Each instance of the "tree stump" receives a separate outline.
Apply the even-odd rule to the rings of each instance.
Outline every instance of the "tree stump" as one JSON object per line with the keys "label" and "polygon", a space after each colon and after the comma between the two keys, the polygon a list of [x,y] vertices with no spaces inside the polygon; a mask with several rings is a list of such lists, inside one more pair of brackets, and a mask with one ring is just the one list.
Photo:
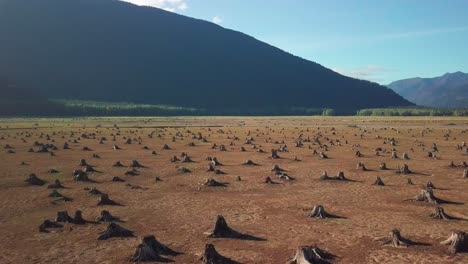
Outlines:
{"label": "tree stump", "polygon": [[380,170],[388,170],[386,163],[381,163],[379,167]]}
{"label": "tree stump", "polygon": [[46,229],[51,228],[60,228],[64,226],[54,221],[49,220],[45,220],[39,227],[39,231],[42,232],[50,232]]}
{"label": "tree stump", "polygon": [[232,260],[221,255],[217,252],[213,244],[206,244],[204,253],[201,259],[202,264],[234,264],[238,262],[232,261]]}
{"label": "tree stump", "polygon": [[96,188],[94,186],[92,189],[87,192],[94,195],[98,195],[103,193]]}
{"label": "tree stump", "polygon": [[64,187],[59,180],[60,179],[56,179],[53,184],[48,185],[48,187],[46,188],[53,189],[57,189],[64,188]]}
{"label": "tree stump", "polygon": [[133,232],[122,227],[113,222],[109,224],[106,230],[101,232],[97,238],[99,240],[106,240],[112,237],[134,237]]}
{"label": "tree stump", "polygon": [[319,155],[320,158],[324,159],[328,159],[329,158],[324,152],[320,152]]}
{"label": "tree stump", "polygon": [[215,157],[214,156],[211,160],[212,165],[215,166],[223,166],[223,164],[219,162],[217,158]]}
{"label": "tree stump", "polygon": [[73,218],[72,218],[69,216],[67,211],[58,211],[57,213],[56,222],[73,223]]}
{"label": "tree stump", "polygon": [[396,151],[392,151],[391,154],[391,158],[394,159],[398,159],[398,156]]}
{"label": "tree stump", "polygon": [[55,198],[65,197],[55,189],[52,191],[53,192],[49,194],[48,197]]}
{"label": "tree stump", "polygon": [[454,254],[460,252],[467,252],[468,250],[468,234],[462,231],[453,231],[451,235],[447,240],[441,242],[442,245],[449,245],[448,249],[450,253]]}
{"label": "tree stump", "polygon": [[90,181],[86,172],[79,170],[78,171],[77,170],[75,175],[74,173],[74,180],[77,181],[87,182]]}
{"label": "tree stump", "polygon": [[170,150],[171,148],[166,144],[165,143],[162,149],[165,150]]}
{"label": "tree stump", "polygon": [[327,213],[322,205],[317,205],[315,206],[314,206],[311,212],[308,216],[308,217],[313,218],[318,218],[322,219],[331,218],[334,216],[328,213]]}
{"label": "tree stump", "polygon": [[385,185],[383,181],[380,176],[377,176],[376,180],[373,185],[383,186]]}
{"label": "tree stump", "polygon": [[209,235],[209,237],[214,238],[235,238],[239,237],[239,233],[230,228],[227,223],[224,217],[218,214],[214,229],[213,230]]}
{"label": "tree stump", "polygon": [[132,162],[130,166],[130,167],[135,168],[144,168],[144,166],[140,164],[137,160],[132,160]]}
{"label": "tree stump", "polygon": [[105,210],[102,210],[99,217],[97,217],[96,222],[112,222],[120,220],[118,218],[111,215],[109,211]]}
{"label": "tree stump", "polygon": [[226,185],[224,184],[219,182],[213,179],[207,179],[203,184],[203,185],[211,187],[223,187]]}
{"label": "tree stump", "polygon": [[143,237],[141,243],[137,248],[135,253],[129,260],[135,262],[154,261],[165,262],[169,262],[169,260],[160,256],[161,255],[166,255],[175,256],[179,254],[168,247],[160,243],[155,237],[151,235],[152,236],[147,236]]}
{"label": "tree stump", "polygon": [[408,178],[407,183],[407,184],[411,185],[415,185],[414,184],[411,179],[412,178]]}
{"label": "tree stump", "polygon": [[438,206],[434,209],[436,210],[432,213],[431,213],[429,217],[435,219],[451,220],[455,218],[454,217],[447,215],[442,207]]}
{"label": "tree stump", "polygon": [[271,157],[269,158],[276,159],[280,159],[280,157],[277,152],[279,152],[275,149],[271,149]]}
{"label": "tree stump", "polygon": [[114,182],[125,182],[125,180],[120,178],[121,177],[115,176],[112,178],[113,183]]}
{"label": "tree stump", "polygon": [[88,223],[87,222],[87,221],[83,219],[82,215],[82,211],[81,210],[77,210],[75,213],[75,214],[72,221],[73,221],[74,224],[80,224],[80,225]]}
{"label": "tree stump", "polygon": [[243,163],[241,164],[244,165],[251,166],[255,166],[259,164],[257,164],[251,160],[249,159],[247,160]]}
{"label": "tree stump", "polygon": [[407,153],[405,151],[402,156],[402,159],[407,160],[409,160],[409,157]]}
{"label": "tree stump", "polygon": [[287,264],[328,264],[334,257],[333,255],[315,246],[301,246],[297,248],[295,256],[289,261],[288,260]]}
{"label": "tree stump", "polygon": [[102,193],[101,194],[99,200],[97,204],[98,206],[107,205],[118,205],[120,204],[114,201],[109,198],[108,194]]}
{"label": "tree stump", "polygon": [[112,165],[114,166],[112,167],[124,167],[124,165],[119,161],[118,161]]}
{"label": "tree stump", "polygon": [[80,166],[84,167],[84,166],[88,165],[85,159],[81,159],[79,165]]}
{"label": "tree stump", "polygon": [[415,244],[410,240],[402,237],[399,230],[395,229],[392,229],[388,237],[383,237],[375,239],[382,242],[382,245],[387,245],[395,247],[407,247],[413,244]]}
{"label": "tree stump", "polygon": [[463,178],[467,179],[468,177],[468,169],[465,169],[463,173]]}
{"label": "tree stump", "polygon": [[211,172],[216,170],[215,169],[213,165],[214,164],[209,164],[209,168],[208,168],[207,172]]}
{"label": "tree stump", "polygon": [[439,199],[434,196],[433,191],[432,189],[423,189],[415,198],[416,201],[421,201],[433,204],[439,204]]}
{"label": "tree stump", "polygon": [[36,174],[33,173],[28,176],[28,178],[24,181],[27,182],[31,185],[42,186],[47,182],[37,177]]}

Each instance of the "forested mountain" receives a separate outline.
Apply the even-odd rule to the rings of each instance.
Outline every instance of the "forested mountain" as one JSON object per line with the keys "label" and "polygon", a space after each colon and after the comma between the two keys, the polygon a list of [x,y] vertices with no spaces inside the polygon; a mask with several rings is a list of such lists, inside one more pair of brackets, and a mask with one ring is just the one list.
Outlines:
{"label": "forested mountain", "polygon": [[18,87],[29,87],[49,98],[160,104],[200,108],[214,114],[250,114],[261,113],[288,114],[294,108],[332,108],[342,112],[353,113],[356,109],[392,106],[407,106],[411,104],[388,88],[366,81],[343,76],[314,62],[297,57],[242,33],[227,29],[212,23],[183,16],[155,8],[138,6],[113,0],[0,0],[0,72],[14,80]]}

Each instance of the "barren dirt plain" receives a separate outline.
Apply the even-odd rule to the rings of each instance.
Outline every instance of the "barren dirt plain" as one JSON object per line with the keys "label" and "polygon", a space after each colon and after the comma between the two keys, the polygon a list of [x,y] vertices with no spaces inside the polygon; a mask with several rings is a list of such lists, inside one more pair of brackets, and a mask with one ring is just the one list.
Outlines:
{"label": "barren dirt plain", "polygon": [[[152,235],[160,242],[180,254],[163,256],[177,263],[200,263],[207,243],[213,244],[218,253],[240,263],[287,263],[296,253],[297,246],[314,245],[334,255],[329,263],[468,263],[468,253],[449,253],[449,246],[440,244],[456,230],[468,232],[468,179],[463,177],[462,161],[468,161],[468,152],[462,142],[468,142],[468,118],[276,117],[179,117],[175,118],[87,118],[65,119],[0,119],[0,263],[127,263],[136,250],[143,236]],[[120,219],[118,225],[133,232],[134,237],[114,237],[98,241],[97,236],[107,228],[109,223],[95,221],[104,209]],[[207,232],[213,231],[218,214],[222,215],[233,230],[250,235],[256,239],[232,238],[209,238]],[[58,223],[63,227],[38,229],[45,220],[55,221],[58,211],[67,211],[72,218],[78,209],[87,223]],[[398,229],[403,237],[416,243],[404,247],[392,247],[374,239],[388,235],[392,229]],[[72,171],[86,169],[79,164],[82,159],[98,172],[87,172],[90,181],[76,181]],[[432,191],[439,204],[413,200],[432,181]],[[326,212],[339,217],[321,219],[308,216],[315,205],[323,205]],[[97,205],[101,195],[88,192],[94,187],[121,205]],[[47,197],[55,190],[49,187],[57,178],[65,188],[56,190],[68,199]],[[440,205],[453,220],[434,219],[429,216]],[[206,157],[215,157],[223,166],[213,166],[225,174],[206,171],[211,163]],[[319,179],[325,170],[330,177],[342,172],[349,181]],[[26,181],[33,172],[44,185],[32,185]],[[396,173],[404,164],[408,165],[410,174]],[[208,179],[213,179],[223,186],[203,185]],[[278,174],[271,170],[276,165],[287,171]],[[129,168],[134,159],[144,168]],[[385,186],[373,185],[378,175]],[[271,149],[279,150],[277,159],[272,158]],[[194,162],[183,162],[182,152]],[[382,162],[387,164],[388,170],[378,169]],[[258,165],[242,165],[248,159]],[[364,164],[367,171],[357,168],[358,163]],[[125,182],[111,181],[115,175]],[[322,158],[313,151],[325,154],[329,158]],[[124,167],[113,167],[118,160]],[[264,183],[269,176],[274,184]],[[391,158],[393,148],[398,158]],[[180,161],[170,162],[175,155]],[[410,159],[402,159],[405,151]],[[70,149],[63,149],[66,142]],[[170,149],[162,149],[166,143]],[[448,166],[453,160],[455,167]],[[191,171],[184,173],[182,167]],[[428,157],[430,151],[435,157]]]}

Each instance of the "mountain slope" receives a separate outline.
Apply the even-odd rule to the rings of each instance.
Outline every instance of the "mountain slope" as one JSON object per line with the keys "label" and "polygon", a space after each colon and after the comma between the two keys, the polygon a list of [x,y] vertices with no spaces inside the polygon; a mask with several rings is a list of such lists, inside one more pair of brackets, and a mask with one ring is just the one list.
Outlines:
{"label": "mountain slope", "polygon": [[182,16],[154,8],[136,6],[128,3],[111,0],[0,0],[0,71],[11,77],[21,86],[38,88],[41,93],[53,98],[78,99],[143,103],[166,104],[207,109],[219,113],[249,114],[261,109],[273,109],[286,113],[292,107],[318,108],[327,107],[348,111],[365,108],[412,105],[389,89],[374,83],[342,76],[316,63],[299,58],[244,34],[223,28],[212,23]]}
{"label": "mountain slope", "polygon": [[419,105],[437,107],[468,107],[468,73],[456,72],[454,73],[448,73],[442,76],[433,78],[414,78],[397,81],[388,85],[388,87],[392,89],[399,94],[410,101]]}

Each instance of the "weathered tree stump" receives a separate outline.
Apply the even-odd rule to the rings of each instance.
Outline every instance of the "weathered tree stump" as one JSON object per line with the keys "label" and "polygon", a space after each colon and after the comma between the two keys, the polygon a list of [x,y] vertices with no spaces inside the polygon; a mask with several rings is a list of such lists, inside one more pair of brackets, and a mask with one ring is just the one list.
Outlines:
{"label": "weathered tree stump", "polygon": [[84,167],[84,166],[88,165],[85,159],[81,159],[79,165],[80,166]]}
{"label": "weathered tree stump", "polygon": [[363,163],[359,162],[356,166],[357,169],[360,170],[364,171],[368,171],[367,167]]}
{"label": "weathered tree stump", "polygon": [[380,170],[388,170],[386,163],[381,163],[379,167]]}
{"label": "weathered tree stump", "polygon": [[320,158],[324,159],[328,159],[329,158],[324,152],[320,152],[319,155]]}
{"label": "weathered tree stump", "polygon": [[209,164],[209,168],[208,168],[207,172],[215,171],[215,169],[213,165],[214,164]]}
{"label": "weathered tree stump", "polygon": [[219,162],[217,158],[215,157],[214,156],[211,160],[212,165],[215,166],[223,166],[223,164]]}
{"label": "weathered tree stump", "polygon": [[238,262],[232,261],[232,260],[221,255],[217,252],[213,244],[206,244],[204,253],[201,259],[202,264],[234,264]]}
{"label": "weathered tree stump", "polygon": [[120,204],[114,201],[109,198],[108,194],[102,193],[101,192],[99,200],[97,204],[98,206],[107,205],[120,205]]}
{"label": "weathered tree stump", "polygon": [[385,185],[383,181],[380,176],[377,176],[376,180],[373,185],[383,186]]}
{"label": "weathered tree stump", "polygon": [[213,230],[208,236],[212,238],[237,238],[241,235],[240,234],[229,227],[224,217],[218,214],[214,229]]}
{"label": "weathered tree stump", "polygon": [[78,171],[74,172],[74,180],[77,181],[87,182],[90,181],[86,172],[80,170],[76,170]]}
{"label": "weathered tree stump", "polygon": [[59,179],[56,179],[53,184],[49,184],[47,188],[52,189],[60,189],[65,187],[61,184],[61,183]]}
{"label": "weathered tree stump", "polygon": [[328,264],[334,257],[333,255],[315,246],[301,246],[297,248],[295,256],[289,261],[288,260],[287,264]]}
{"label": "weathered tree stump", "polygon": [[132,162],[130,166],[130,167],[135,168],[144,168],[144,166],[140,164],[137,160],[132,160]]}
{"label": "weathered tree stump", "polygon": [[463,178],[467,179],[468,177],[468,169],[465,169],[463,173]]}
{"label": "weathered tree stump", "polygon": [[203,184],[203,185],[211,187],[223,187],[226,185],[213,179],[207,179]]}
{"label": "weathered tree stump", "polygon": [[249,159],[247,160],[243,163],[242,164],[242,165],[255,166],[259,164],[257,164],[251,160]]}
{"label": "weathered tree stump", "polygon": [[55,198],[65,197],[55,189],[52,191],[53,192],[49,194],[48,197]]}
{"label": "weathered tree stump", "polygon": [[398,156],[396,151],[392,151],[391,154],[391,158],[394,159],[398,159]]}
{"label": "weathered tree stump", "polygon": [[399,230],[395,229],[393,229],[387,237],[376,238],[375,240],[377,241],[381,241],[383,245],[387,245],[395,247],[407,247],[415,243],[410,240],[402,237]]}
{"label": "weathered tree stump", "polygon": [[313,218],[318,218],[322,219],[331,218],[335,218],[335,216],[328,213],[327,213],[322,205],[318,205],[314,206],[311,212],[308,216],[308,217]]}
{"label": "weathered tree stump", "polygon": [[183,160],[182,158],[182,162],[186,163],[190,163],[194,161],[187,155],[184,155]]}
{"label": "weathered tree stump", "polygon": [[266,177],[264,182],[267,184],[276,184],[276,182],[274,182],[269,176],[267,177]]}
{"label": "weathered tree stump", "polygon": [[409,185],[414,185],[414,184],[411,179],[412,178],[408,178],[407,183]]}
{"label": "weathered tree stump", "polygon": [[468,250],[468,234],[462,231],[453,231],[451,235],[447,240],[441,242],[442,245],[449,245],[448,249],[450,253],[454,254],[460,252],[467,252]]}
{"label": "weathered tree stump", "polygon": [[56,222],[73,223],[73,218],[72,218],[69,216],[67,211],[58,211],[57,213]]}
{"label": "weathered tree stump", "polygon": [[119,161],[118,161],[112,165],[114,166],[112,167],[124,167],[124,165]]}
{"label": "weathered tree stump", "polygon": [[162,149],[165,150],[170,150],[171,148],[166,144],[165,143]]}
{"label": "weathered tree stump", "polygon": [[436,210],[428,216],[431,218],[436,219],[450,220],[454,219],[454,217],[447,215],[442,207],[438,206],[434,209]]}
{"label": "weathered tree stump", "polygon": [[105,210],[102,210],[99,217],[97,217],[96,222],[110,222],[119,221],[119,218],[112,216],[109,211]]}
{"label": "weathered tree stump", "polygon": [[39,231],[42,232],[46,232],[44,233],[50,232],[46,229],[51,228],[60,228],[64,226],[60,224],[55,221],[47,220],[45,220],[39,227]]}
{"label": "weathered tree stump", "polygon": [[94,187],[92,188],[90,188],[92,189],[87,192],[94,195],[98,195],[103,193],[96,188]]}
{"label": "weathered tree stump", "polygon": [[407,160],[409,160],[409,157],[407,153],[405,151],[402,156],[402,159]]}
{"label": "weathered tree stump", "polygon": [[81,210],[77,210],[76,212],[75,210],[75,214],[72,221],[73,221],[74,224],[78,224],[83,225],[81,224],[85,224],[89,221],[84,220],[82,216],[82,212]]}
{"label": "weathered tree stump", "polygon": [[37,177],[36,174],[32,173],[31,173],[25,181],[26,182],[27,182],[31,185],[41,186],[45,184],[47,182]]}
{"label": "weathered tree stump", "polygon": [[113,183],[114,182],[125,182],[125,180],[120,178],[121,177],[115,176],[112,178]]}
{"label": "weathered tree stump", "polygon": [[106,230],[101,232],[97,238],[99,240],[106,240],[113,237],[132,237],[134,236],[132,231],[126,229],[113,222],[111,222],[108,226]]}
{"label": "weathered tree stump", "polygon": [[400,168],[399,166],[396,172],[398,174],[410,174],[412,173],[407,164],[405,164]]}
{"label": "weathered tree stump", "polygon": [[429,188],[430,189],[424,189],[414,198],[416,201],[420,201],[429,203],[434,204],[439,204],[439,199],[434,196],[433,191],[433,190]]}
{"label": "weathered tree stump", "polygon": [[280,155],[279,157],[278,152],[276,149],[271,149],[271,157],[269,158],[276,159],[280,159]]}

